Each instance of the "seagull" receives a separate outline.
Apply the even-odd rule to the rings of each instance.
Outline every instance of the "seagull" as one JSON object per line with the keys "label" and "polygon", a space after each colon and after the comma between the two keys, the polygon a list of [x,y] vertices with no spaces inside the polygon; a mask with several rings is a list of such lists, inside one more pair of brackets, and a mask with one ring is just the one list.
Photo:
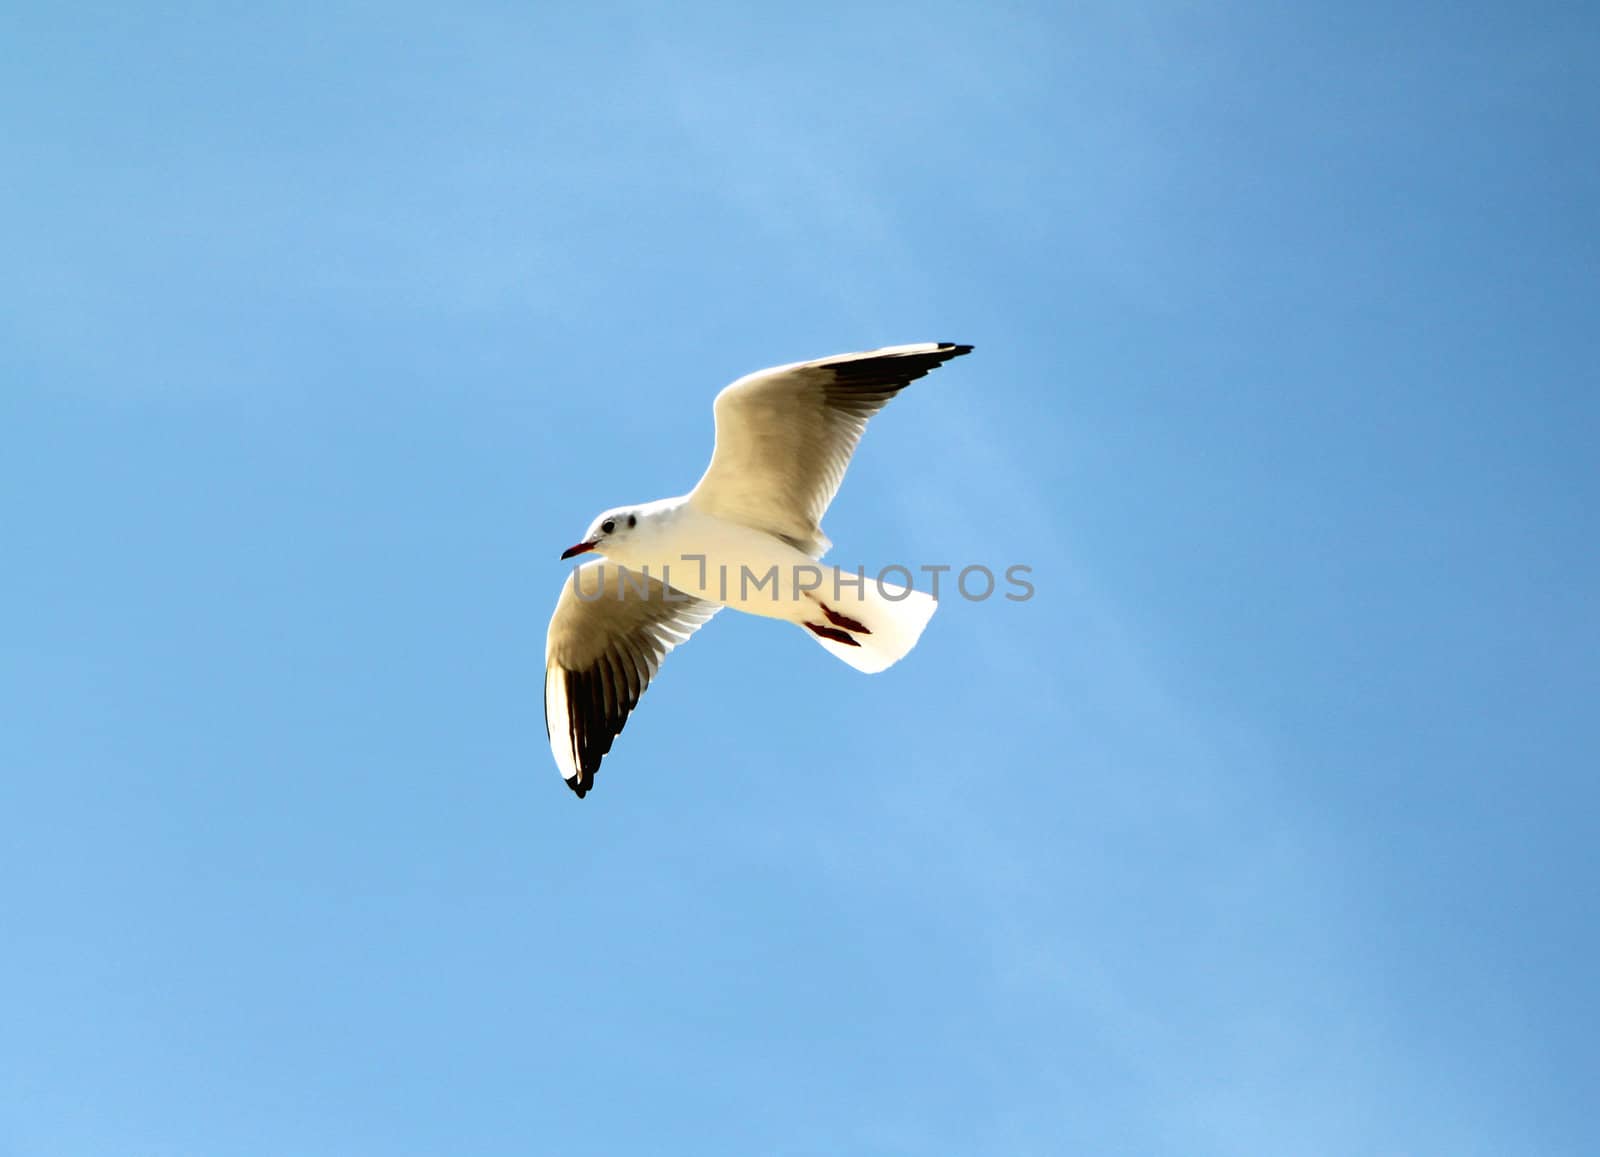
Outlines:
{"label": "seagull", "polygon": [[561,559],[598,554],[570,572],[548,627],[544,711],[553,756],[566,783],[581,799],[592,788],[596,771],[665,657],[725,607],[795,624],[841,660],[864,673],[881,672],[912,650],[937,606],[925,592],[817,563],[831,545],[820,526],[869,419],[903,388],[973,346],[919,342],[768,368],[737,379],[714,399],[715,443],[710,465],[688,495],[603,511]]}

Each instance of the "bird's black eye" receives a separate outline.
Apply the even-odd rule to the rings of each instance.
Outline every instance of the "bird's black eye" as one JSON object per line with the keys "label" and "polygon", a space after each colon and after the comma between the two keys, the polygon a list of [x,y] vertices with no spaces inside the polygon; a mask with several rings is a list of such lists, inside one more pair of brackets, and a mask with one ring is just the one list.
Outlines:
{"label": "bird's black eye", "polygon": [[615,528],[615,522],[609,519],[602,523],[601,528],[602,532],[606,534],[611,534]]}
{"label": "bird's black eye", "polygon": [[635,527],[637,522],[637,517],[631,513],[628,517],[628,525],[630,529]]}

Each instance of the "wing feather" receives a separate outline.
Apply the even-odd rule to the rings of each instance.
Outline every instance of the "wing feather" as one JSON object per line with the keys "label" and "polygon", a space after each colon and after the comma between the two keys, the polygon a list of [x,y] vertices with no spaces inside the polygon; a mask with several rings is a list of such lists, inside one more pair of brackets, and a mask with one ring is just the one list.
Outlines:
{"label": "wing feather", "polygon": [[972,346],[949,343],[922,343],[849,354],[766,369],[739,379],[721,391],[714,402],[716,441],[711,463],[689,497],[689,502],[708,513],[762,529],[820,557],[829,545],[819,522],[836,494],[869,419],[904,387],[950,359],[969,353]]}
{"label": "wing feather", "polygon": [[547,731],[553,755],[566,782],[581,799],[593,785],[594,775],[668,652],[686,640],[720,609],[719,605],[684,594],[654,578],[623,571],[618,565],[599,560],[577,567],[566,582],[552,617],[547,637],[545,709]]}

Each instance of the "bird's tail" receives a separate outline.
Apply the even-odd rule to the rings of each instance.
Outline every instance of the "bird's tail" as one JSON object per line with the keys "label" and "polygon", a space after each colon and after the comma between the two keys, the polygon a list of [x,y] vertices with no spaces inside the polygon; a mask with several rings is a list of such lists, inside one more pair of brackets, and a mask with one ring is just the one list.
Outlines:
{"label": "bird's tail", "polygon": [[938,605],[934,597],[921,591],[868,577],[858,584],[858,574],[825,567],[823,584],[805,596],[811,611],[800,625],[826,649],[855,669],[868,673],[879,673],[905,656],[916,644]]}

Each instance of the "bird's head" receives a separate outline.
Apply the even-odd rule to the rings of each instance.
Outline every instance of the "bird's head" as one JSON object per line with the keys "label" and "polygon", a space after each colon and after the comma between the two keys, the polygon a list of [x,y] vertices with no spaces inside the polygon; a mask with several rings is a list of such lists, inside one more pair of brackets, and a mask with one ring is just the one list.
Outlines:
{"label": "bird's head", "polygon": [[608,546],[623,542],[638,525],[639,517],[637,510],[629,508],[618,508],[604,512],[595,518],[581,541],[563,552],[562,559],[569,559],[581,554],[592,552],[607,553]]}

